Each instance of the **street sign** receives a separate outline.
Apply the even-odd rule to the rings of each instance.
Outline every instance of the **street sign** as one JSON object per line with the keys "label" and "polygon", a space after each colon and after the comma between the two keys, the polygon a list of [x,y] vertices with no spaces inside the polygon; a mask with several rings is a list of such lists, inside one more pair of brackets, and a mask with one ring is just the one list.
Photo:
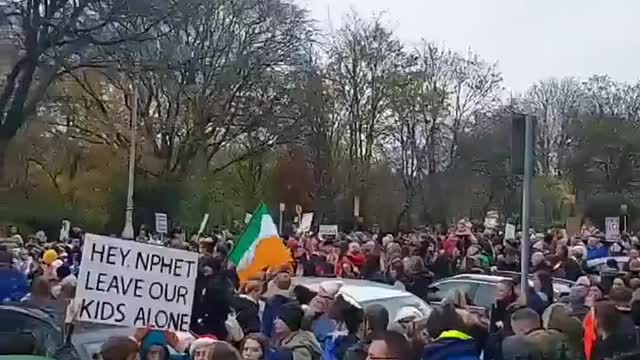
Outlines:
{"label": "street sign", "polygon": [[155,228],[157,233],[164,234],[168,234],[168,219],[166,214],[164,213],[155,213]]}
{"label": "street sign", "polygon": [[620,239],[619,218],[620,217],[606,217],[605,220],[605,236],[608,241],[615,241]]}

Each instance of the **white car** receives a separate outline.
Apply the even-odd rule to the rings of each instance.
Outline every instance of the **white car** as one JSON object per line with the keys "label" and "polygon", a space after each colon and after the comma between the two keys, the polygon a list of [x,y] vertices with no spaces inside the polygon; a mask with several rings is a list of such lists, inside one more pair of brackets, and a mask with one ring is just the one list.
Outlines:
{"label": "white car", "polygon": [[365,280],[353,279],[321,278],[311,277],[298,277],[293,279],[294,286],[298,285],[302,285],[313,291],[318,292],[320,283],[327,281],[339,281],[344,284],[338,292],[343,298],[354,306],[364,309],[369,305],[376,304],[383,305],[389,313],[389,318],[394,319],[400,309],[408,306],[416,308],[427,318],[433,308],[424,301],[416,296],[404,290],[399,289],[392,286]]}

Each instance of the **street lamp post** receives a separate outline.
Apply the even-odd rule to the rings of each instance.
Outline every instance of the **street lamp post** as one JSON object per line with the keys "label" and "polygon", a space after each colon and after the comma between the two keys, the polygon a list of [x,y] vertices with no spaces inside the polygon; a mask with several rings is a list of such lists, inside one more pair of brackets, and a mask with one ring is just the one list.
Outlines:
{"label": "street lamp post", "polygon": [[134,239],[133,214],[134,208],[133,195],[134,191],[135,171],[136,147],[136,138],[138,114],[138,92],[135,77],[132,83],[131,102],[131,111],[130,118],[131,116],[130,135],[129,163],[128,174],[128,184],[127,199],[125,217],[125,225],[122,234],[122,239]]}

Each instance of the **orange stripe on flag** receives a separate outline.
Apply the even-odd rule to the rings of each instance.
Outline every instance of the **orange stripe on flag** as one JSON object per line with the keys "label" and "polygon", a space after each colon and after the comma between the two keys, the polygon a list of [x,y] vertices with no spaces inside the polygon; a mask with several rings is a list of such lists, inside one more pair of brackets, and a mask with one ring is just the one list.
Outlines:
{"label": "orange stripe on flag", "polygon": [[262,239],[256,247],[253,261],[247,268],[238,271],[238,275],[241,282],[245,282],[251,278],[261,273],[266,269],[273,269],[292,262],[293,261],[289,249],[284,245],[282,240],[275,236],[273,236],[268,238]]}

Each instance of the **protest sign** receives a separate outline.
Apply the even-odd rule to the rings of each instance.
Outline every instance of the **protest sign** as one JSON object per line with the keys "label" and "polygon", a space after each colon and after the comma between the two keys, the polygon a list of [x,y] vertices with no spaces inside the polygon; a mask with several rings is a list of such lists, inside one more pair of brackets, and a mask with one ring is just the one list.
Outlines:
{"label": "protest sign", "polygon": [[197,271],[198,254],[191,252],[91,234],[86,234],[77,284],[75,301],[79,308],[78,321],[117,325],[138,328],[148,327],[186,332],[189,328]]}
{"label": "protest sign", "polygon": [[508,240],[515,239],[515,235],[516,229],[515,225],[506,223],[508,224],[505,225],[505,233],[504,238],[505,240],[510,239]]}
{"label": "protest sign", "polygon": [[318,234],[319,236],[330,235],[337,236],[338,234],[338,225],[320,225],[319,228]]}
{"label": "protest sign", "polygon": [[157,233],[164,234],[168,234],[168,219],[166,214],[164,213],[155,213],[155,228]]}
{"label": "protest sign", "polygon": [[488,210],[486,216],[484,220],[484,224],[485,228],[491,229],[495,229],[498,227],[499,213],[497,210]]}
{"label": "protest sign", "polygon": [[304,213],[301,218],[300,225],[299,230],[298,228],[299,233],[309,232],[312,224],[314,213],[312,212],[310,213]]}
{"label": "protest sign", "polygon": [[605,220],[605,236],[608,241],[612,241],[619,240],[620,236],[619,225],[619,217],[606,217]]}

